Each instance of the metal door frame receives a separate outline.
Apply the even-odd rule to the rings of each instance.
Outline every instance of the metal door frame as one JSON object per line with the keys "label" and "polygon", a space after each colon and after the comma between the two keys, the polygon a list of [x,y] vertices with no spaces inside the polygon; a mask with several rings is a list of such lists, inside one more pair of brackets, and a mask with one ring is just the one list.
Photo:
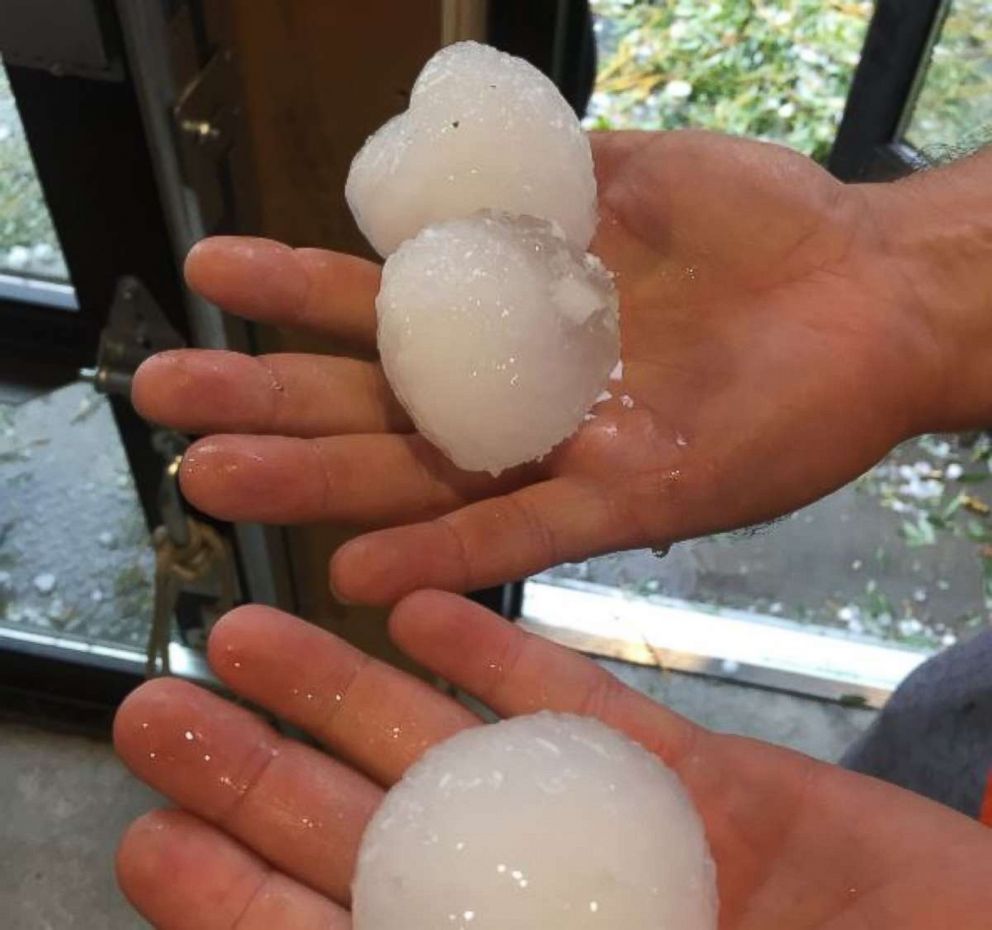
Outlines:
{"label": "metal door frame", "polygon": [[951,7],[951,0],[878,0],[851,88],[840,127],[828,161],[828,169],[843,181],[887,180],[927,167],[925,157],[903,139],[902,135],[930,59],[930,53]]}
{"label": "metal door frame", "polygon": [[[14,287],[0,290],[0,359],[25,360],[44,368],[50,384],[71,383],[83,366],[92,366],[119,280],[129,275],[142,281],[164,315],[189,344],[220,348],[251,349],[252,335],[249,325],[222,317],[217,309],[190,294],[182,283],[181,264],[190,245],[206,233],[193,192],[184,185],[166,102],[180,93],[168,69],[166,18],[184,7],[184,0],[120,0],[116,8],[110,0],[45,0],[50,5],[91,6],[104,36],[108,68],[79,70],[39,56],[29,64],[7,64],[7,70],[38,175],[70,274],[77,305],[52,306],[46,288]],[[87,707],[113,706],[144,679],[144,653],[35,632],[0,627],[0,696],[6,708],[25,699],[59,701]],[[273,527],[238,525],[233,529],[245,599],[291,609],[295,606],[283,532]],[[148,522],[159,523],[156,494],[164,463],[151,448],[149,427],[136,415],[126,397],[109,398]],[[201,656],[182,647],[172,655],[175,671],[187,677],[210,680]]]}

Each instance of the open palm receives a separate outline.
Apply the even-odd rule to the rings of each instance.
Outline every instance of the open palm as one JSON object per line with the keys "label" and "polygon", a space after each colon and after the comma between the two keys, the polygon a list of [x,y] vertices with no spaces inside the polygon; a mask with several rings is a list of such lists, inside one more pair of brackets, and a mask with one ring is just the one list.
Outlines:
{"label": "open palm", "polygon": [[[623,385],[634,406],[612,401],[544,461],[493,477],[458,470],[414,431],[374,361],[314,355],[277,355],[254,359],[229,353],[186,351],[158,356],[143,366],[135,380],[134,402],[147,417],[185,431],[213,434],[191,448],[183,470],[183,490],[197,506],[223,519],[274,522],[325,521],[383,528],[344,545],[332,562],[332,582],[342,597],[387,604],[422,586],[467,591],[605,551],[653,545],[764,520],[798,507],[854,478],[897,442],[927,425],[924,387],[933,382],[928,334],[890,266],[867,189],[841,185],[806,158],[776,146],[703,133],[601,133],[593,137],[600,188],[601,223],[593,248],[616,273],[621,296]],[[378,266],[355,257],[250,239],[215,239],[201,244],[188,258],[187,279],[202,294],[243,317],[323,332],[368,352],[374,348]]]}
{"label": "open palm", "polygon": [[[428,746],[480,721],[465,708],[421,681],[368,658],[333,636],[269,608],[244,606],[220,622],[212,634],[208,652],[215,672],[237,694],[306,730],[334,753],[334,758],[278,734],[250,712],[184,682],[164,679],[146,684],[126,700],[114,724],[117,750],[136,774],[184,809],[148,814],[130,827],[118,855],[118,878],[131,901],[159,930],[348,930],[349,890],[360,836],[383,793]],[[759,742],[705,731],[630,690],[590,661],[526,633],[469,601],[441,592],[420,592],[401,602],[390,621],[393,637],[410,655],[507,717],[544,708],[595,716],[639,741],[677,771],[702,814],[718,872],[721,930],[974,930],[987,927],[992,907],[992,832],[956,812],[894,787]]]}

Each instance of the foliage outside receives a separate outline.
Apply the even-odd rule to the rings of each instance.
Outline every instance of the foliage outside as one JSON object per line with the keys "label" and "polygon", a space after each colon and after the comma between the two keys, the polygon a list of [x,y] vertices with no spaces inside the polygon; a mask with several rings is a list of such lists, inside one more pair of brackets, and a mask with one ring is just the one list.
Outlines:
{"label": "foliage outside", "polygon": [[[600,58],[597,86],[587,121],[591,127],[660,129],[703,128],[781,142],[824,162],[833,141],[874,6],[867,0],[696,0],[593,0]],[[909,139],[928,152],[941,155],[945,149],[969,148],[986,139],[992,122],[992,0],[954,0],[927,69],[909,131]]]}
{"label": "foliage outside", "polygon": [[5,72],[0,65],[0,271],[64,278],[67,274],[61,255],[58,239],[48,212],[44,197],[36,176],[32,159]]}
{"label": "foliage outside", "polygon": [[909,142],[936,160],[978,147],[992,139],[992,0],[955,0],[944,23],[922,83],[906,134]]}
{"label": "foliage outside", "polygon": [[873,7],[867,0],[734,0],[655,2],[648,0],[593,0],[599,38],[600,62],[596,92],[590,106],[589,121],[593,127],[664,129],[698,127],[782,142],[823,161],[830,150]]}

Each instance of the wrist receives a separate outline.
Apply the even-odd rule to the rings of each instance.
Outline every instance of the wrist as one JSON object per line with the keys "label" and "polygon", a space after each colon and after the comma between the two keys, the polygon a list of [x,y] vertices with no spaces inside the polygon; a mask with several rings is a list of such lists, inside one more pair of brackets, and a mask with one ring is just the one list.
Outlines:
{"label": "wrist", "polygon": [[917,344],[921,357],[910,360],[923,380],[918,416],[914,418],[916,432],[931,432],[984,428],[992,425],[992,157],[986,154],[937,170],[892,183],[867,185],[862,188],[877,233],[879,268],[896,309],[919,333]]}

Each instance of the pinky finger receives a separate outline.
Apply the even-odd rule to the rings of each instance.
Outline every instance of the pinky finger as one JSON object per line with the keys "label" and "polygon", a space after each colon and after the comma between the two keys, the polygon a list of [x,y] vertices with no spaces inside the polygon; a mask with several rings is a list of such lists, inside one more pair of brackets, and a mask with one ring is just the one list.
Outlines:
{"label": "pinky finger", "polygon": [[270,930],[277,927],[291,927],[295,930],[350,930],[348,913],[315,891],[269,868],[264,862],[225,835],[188,814],[177,811],[153,811],[133,823],[122,840],[117,859],[118,881],[131,904],[158,930]]}

